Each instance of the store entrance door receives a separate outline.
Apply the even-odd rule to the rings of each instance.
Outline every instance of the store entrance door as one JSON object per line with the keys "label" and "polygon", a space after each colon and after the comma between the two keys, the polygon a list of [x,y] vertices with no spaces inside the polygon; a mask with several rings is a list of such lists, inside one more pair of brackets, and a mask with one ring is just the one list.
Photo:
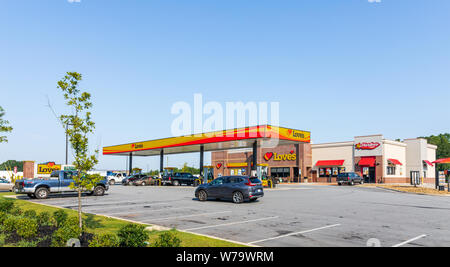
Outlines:
{"label": "store entrance door", "polygon": [[375,167],[362,167],[362,175],[365,181],[365,183],[376,183],[376,171]]}
{"label": "store entrance door", "polygon": [[299,175],[299,169],[298,167],[294,167],[293,169],[294,177],[294,183],[301,183],[301,179]]}

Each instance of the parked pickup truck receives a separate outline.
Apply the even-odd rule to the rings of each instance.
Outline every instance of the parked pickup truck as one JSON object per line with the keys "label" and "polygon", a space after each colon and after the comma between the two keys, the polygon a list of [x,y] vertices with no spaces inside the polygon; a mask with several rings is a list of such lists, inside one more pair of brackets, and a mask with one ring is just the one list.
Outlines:
{"label": "parked pickup truck", "polygon": [[162,178],[162,182],[164,185],[168,185],[179,186],[183,184],[190,185],[198,186],[198,178],[194,176],[190,173],[175,173],[175,174],[167,176],[163,176]]}
{"label": "parked pickup truck", "polygon": [[[52,171],[50,178],[44,178],[24,180],[20,180],[16,181],[15,186],[15,193],[20,194],[27,194],[30,198],[45,199],[51,194],[55,193],[76,192],[68,186],[75,181],[71,178],[75,175],[77,175],[77,171]],[[92,195],[99,196],[103,196],[105,192],[109,189],[109,185],[106,179],[101,181],[94,187],[92,191],[86,192]]]}

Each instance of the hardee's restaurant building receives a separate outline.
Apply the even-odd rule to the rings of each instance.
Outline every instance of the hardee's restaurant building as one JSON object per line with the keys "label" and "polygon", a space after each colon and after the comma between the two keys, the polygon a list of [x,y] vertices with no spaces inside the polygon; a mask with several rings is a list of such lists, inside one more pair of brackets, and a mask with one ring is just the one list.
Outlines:
{"label": "hardee's restaurant building", "polygon": [[[295,144],[280,144],[272,148],[258,147],[257,160],[259,166],[267,166],[268,176],[281,178],[283,182],[293,183],[304,182],[311,174],[312,168],[311,155],[310,132],[290,129],[284,134],[298,138],[303,141]],[[253,153],[252,149],[239,149],[237,150],[232,150],[216,151],[211,153],[211,161],[214,168],[214,176],[245,175],[250,175],[252,168],[252,161]]]}

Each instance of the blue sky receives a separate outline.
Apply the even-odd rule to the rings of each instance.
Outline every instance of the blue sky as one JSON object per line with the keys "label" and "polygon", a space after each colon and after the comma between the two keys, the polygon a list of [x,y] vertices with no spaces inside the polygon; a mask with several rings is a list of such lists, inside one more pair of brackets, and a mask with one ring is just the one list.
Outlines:
{"label": "blue sky", "polygon": [[[450,96],[450,2],[446,0],[383,0],[379,3],[371,3],[367,0],[285,0],[281,1],[257,0],[175,0],[83,0],[79,3],[70,3],[66,0],[2,0],[0,12],[0,104],[7,112],[6,117],[14,127],[9,143],[0,145],[0,162],[8,159],[64,162],[64,132],[47,106],[47,95],[57,113],[65,112],[62,96],[55,84],[69,70],[84,74],[82,88],[92,93],[97,127],[91,142],[92,148],[171,136],[170,126],[175,116],[170,113],[171,105],[178,101],[193,102],[193,93],[202,93],[205,101],[280,101],[280,125],[311,131],[314,143],[351,140],[354,136],[381,133],[388,139],[407,138],[449,132],[448,103]],[[99,169],[125,169],[125,158],[100,156]],[[169,156],[169,165],[178,166],[185,162],[197,165],[197,155]],[[134,160],[140,168],[158,169],[158,157]],[[440,118],[435,114],[444,114],[446,118]]]}

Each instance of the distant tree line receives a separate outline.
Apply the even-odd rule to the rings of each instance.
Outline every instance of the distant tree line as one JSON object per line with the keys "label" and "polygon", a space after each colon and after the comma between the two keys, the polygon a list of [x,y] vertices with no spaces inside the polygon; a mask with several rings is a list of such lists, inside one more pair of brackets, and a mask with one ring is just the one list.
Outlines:
{"label": "distant tree line", "polygon": [[2,171],[9,170],[14,170],[14,167],[17,167],[17,171],[19,172],[23,172],[23,161],[9,160],[0,164],[0,170],[4,170]]}
{"label": "distant tree line", "polygon": [[[443,133],[445,134],[440,134],[436,136],[432,135],[428,137],[422,137],[420,138],[424,138],[429,142],[427,143],[435,145],[437,146],[436,157],[438,159],[446,158],[450,158],[450,133]],[[438,170],[443,171],[441,170],[446,170],[450,169],[450,164],[438,164]]]}
{"label": "distant tree line", "polygon": [[[186,164],[185,162],[182,168],[174,168],[174,172],[183,172],[190,173],[196,175],[200,174],[200,169],[198,168],[188,166],[187,162]],[[151,170],[145,174],[153,176],[158,176],[160,172],[160,170]]]}

